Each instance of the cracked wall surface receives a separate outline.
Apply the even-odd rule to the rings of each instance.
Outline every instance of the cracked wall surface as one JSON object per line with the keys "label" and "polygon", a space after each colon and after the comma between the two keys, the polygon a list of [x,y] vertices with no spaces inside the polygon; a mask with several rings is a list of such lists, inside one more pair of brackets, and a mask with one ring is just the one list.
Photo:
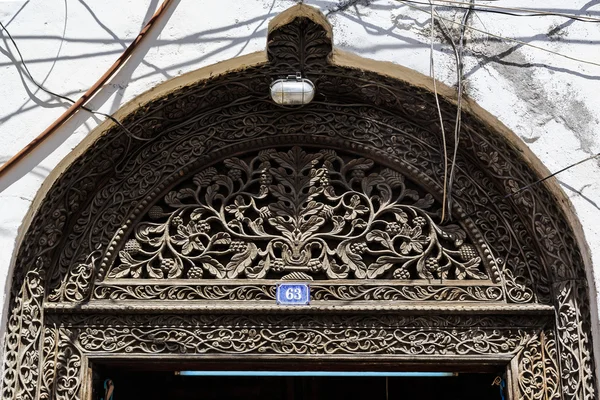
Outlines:
{"label": "cracked wall surface", "polygon": [[[464,28],[462,86],[465,94],[491,113],[518,135],[552,172],[600,151],[600,23],[586,23],[556,16],[520,17],[474,11],[466,23],[479,31]],[[0,18],[13,35],[34,77],[55,92],[77,98],[99,78],[137,34],[159,4],[157,0],[120,0],[65,2],[32,2],[20,0],[0,3]],[[241,55],[264,50],[268,21],[297,2],[281,0],[209,0],[201,2],[177,1],[128,62],[89,104],[91,108],[112,114],[125,103],[162,82],[198,68]],[[333,24],[335,46],[363,57],[392,62],[429,75],[432,56],[437,79],[457,88],[457,66],[451,42],[459,40],[464,11],[437,6],[436,11],[446,23],[434,25],[432,53],[429,5],[391,1],[347,0],[340,1],[312,0],[304,3],[320,8]],[[102,118],[81,111],[41,147],[0,181],[0,285],[6,290],[17,234],[33,198],[55,166],[101,122]],[[25,77],[15,49],[3,33],[0,38],[0,162],[4,162],[39,134],[67,108],[67,103],[41,92]],[[600,282],[600,160],[596,159],[561,173],[557,179],[571,200],[583,227],[589,248],[595,283]],[[501,5],[552,11],[600,18],[600,1],[563,1],[505,0]]]}

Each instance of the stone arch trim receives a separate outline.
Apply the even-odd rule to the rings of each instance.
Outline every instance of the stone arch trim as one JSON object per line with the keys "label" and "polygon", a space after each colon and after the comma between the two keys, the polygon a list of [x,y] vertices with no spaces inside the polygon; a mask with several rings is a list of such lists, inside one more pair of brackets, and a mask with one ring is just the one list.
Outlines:
{"label": "stone arch trim", "polygon": [[[491,272],[489,286],[423,282],[366,285],[355,282],[333,286],[319,281],[322,299],[308,310],[283,315],[269,304],[273,283],[254,279],[248,286],[197,282],[177,285],[167,282],[147,284],[108,282],[106,278],[135,227],[164,196],[208,165],[251,150],[296,146],[337,149],[393,167],[439,203],[441,199],[441,144],[434,100],[421,79],[416,84],[342,64],[353,58],[332,52],[330,27],[318,13],[306,6],[296,6],[273,21],[268,38],[268,61],[252,55],[252,66],[190,83],[157,97],[122,118],[132,136],[114,127],[103,128],[100,137],[65,170],[49,189],[34,216],[18,252],[12,286],[5,346],[3,398],[83,398],[86,389],[82,372],[96,355],[124,356],[150,354],[174,358],[246,353],[254,357],[303,356],[314,354],[331,358],[356,356],[425,362],[441,355],[457,363],[489,362],[510,363],[510,384],[520,398],[595,398],[595,385],[588,292],[583,260],[565,215],[548,187],[539,185],[507,200],[506,194],[537,179],[537,175],[511,141],[472,112],[463,117],[453,220],[471,234]],[[271,80],[300,70],[315,83],[318,91],[314,103],[290,110],[276,106],[266,98]],[[444,100],[442,109],[450,129],[456,107]],[[239,301],[249,297],[264,302],[241,306],[228,300]],[[176,301],[188,297],[208,303],[183,304]],[[360,300],[343,308],[335,301]],[[349,331],[352,340],[339,341]],[[499,290],[500,298],[485,294]]]}

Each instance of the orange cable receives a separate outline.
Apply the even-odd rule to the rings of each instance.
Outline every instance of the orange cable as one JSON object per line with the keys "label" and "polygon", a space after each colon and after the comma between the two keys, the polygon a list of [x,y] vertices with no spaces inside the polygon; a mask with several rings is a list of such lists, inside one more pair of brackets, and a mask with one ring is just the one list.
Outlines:
{"label": "orange cable", "polygon": [[127,60],[142,40],[148,33],[152,27],[163,14],[173,0],[165,0],[143,28],[135,39],[130,44],[121,55],[93,86],[91,87],[75,102],[56,120],[34,139],[4,164],[0,166],[0,179],[13,167],[41,144],[44,140],[50,136],[60,127],[65,123],[81,108],[90,100]]}

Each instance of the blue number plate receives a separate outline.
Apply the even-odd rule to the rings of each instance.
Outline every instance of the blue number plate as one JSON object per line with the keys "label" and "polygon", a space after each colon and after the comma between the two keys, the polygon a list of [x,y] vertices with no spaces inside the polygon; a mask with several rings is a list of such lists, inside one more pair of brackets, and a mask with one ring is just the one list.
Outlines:
{"label": "blue number plate", "polygon": [[277,304],[284,305],[308,305],[310,301],[310,288],[308,284],[298,283],[277,283],[276,296]]}

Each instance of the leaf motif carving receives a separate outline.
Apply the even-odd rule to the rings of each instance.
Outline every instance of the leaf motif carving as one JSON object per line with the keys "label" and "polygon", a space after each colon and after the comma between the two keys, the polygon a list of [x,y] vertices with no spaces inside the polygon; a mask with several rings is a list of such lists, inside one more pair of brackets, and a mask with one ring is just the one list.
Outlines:
{"label": "leaf motif carving", "polygon": [[198,187],[205,187],[209,185],[210,185],[213,175],[214,177],[217,173],[216,169],[214,167],[210,167],[200,172],[193,177],[193,183]]}
{"label": "leaf motif carving", "polygon": [[428,193],[423,198],[419,198],[414,204],[414,208],[415,207],[423,209],[429,209],[434,203],[434,199],[432,195]]}
{"label": "leaf motif carving", "polygon": [[225,278],[226,271],[224,266],[220,262],[213,258],[209,256],[205,256],[199,260],[204,268],[212,275],[218,278]]}
{"label": "leaf motif carving", "polygon": [[381,258],[372,263],[368,266],[367,275],[367,279],[373,279],[379,276],[389,269],[393,267],[394,264],[390,262],[386,262],[387,257],[381,257]]}
{"label": "leaf motif carving", "polygon": [[373,167],[374,163],[373,160],[368,159],[364,158],[358,158],[352,160],[348,162],[342,170],[341,173],[346,173],[354,169],[363,170],[369,170]]}
{"label": "leaf motif carving", "polygon": [[126,277],[131,274],[135,276],[135,272],[132,274],[132,269],[136,270],[134,266],[137,263],[133,259],[130,254],[124,251],[119,251],[119,258],[121,259],[122,263],[113,268],[110,273],[108,277],[115,279]]}
{"label": "leaf motif carving", "polygon": [[[295,146],[285,149],[268,149],[249,155],[228,158],[194,175],[192,181],[196,186],[184,181],[168,193],[161,203],[150,208],[150,220],[139,223],[121,265],[115,267],[109,276],[163,279],[183,277],[198,279],[278,278],[292,271],[329,279],[343,279],[349,276],[358,279],[488,279],[488,274],[474,245],[468,242],[466,231],[458,225],[436,223],[439,213],[432,195],[424,192],[398,172],[378,165],[374,160],[363,157],[346,157],[331,149],[309,150]],[[196,269],[200,266],[209,273],[204,275]]]}
{"label": "leaf motif carving", "polygon": [[460,264],[457,268],[460,272],[460,277],[457,279],[463,279],[467,276],[476,279],[485,279],[486,277],[478,268],[481,262],[481,258],[477,257],[464,263],[465,264]]}
{"label": "leaf motif carving", "polygon": [[418,276],[423,279],[433,279],[434,277],[433,273],[426,267],[425,258],[419,258],[417,262],[416,267]]}
{"label": "leaf motif carving", "polygon": [[253,243],[248,243],[246,248],[243,252],[239,253],[233,255],[230,262],[226,265],[227,275],[230,278],[234,278],[241,274],[245,269],[251,266],[258,253],[257,246]]}
{"label": "leaf motif carving", "polygon": [[387,168],[382,170],[381,175],[381,176],[385,178],[386,182],[390,187],[395,189],[404,185],[404,179],[405,181],[404,175],[403,175],[396,171]]}
{"label": "leaf motif carving", "polygon": [[361,257],[354,253],[349,249],[352,243],[348,243],[343,247],[339,247],[338,252],[342,261],[348,266],[350,270],[354,272],[355,276],[360,279],[365,278],[367,269],[366,264],[362,261]]}
{"label": "leaf motif carving", "polygon": [[462,244],[466,238],[466,233],[460,226],[453,224],[449,225],[436,227],[438,231],[444,239],[452,239],[457,247]]}
{"label": "leaf motif carving", "polygon": [[373,230],[366,235],[366,240],[369,241],[374,241],[389,249],[393,249],[393,243],[390,238],[389,234],[380,230]]}

